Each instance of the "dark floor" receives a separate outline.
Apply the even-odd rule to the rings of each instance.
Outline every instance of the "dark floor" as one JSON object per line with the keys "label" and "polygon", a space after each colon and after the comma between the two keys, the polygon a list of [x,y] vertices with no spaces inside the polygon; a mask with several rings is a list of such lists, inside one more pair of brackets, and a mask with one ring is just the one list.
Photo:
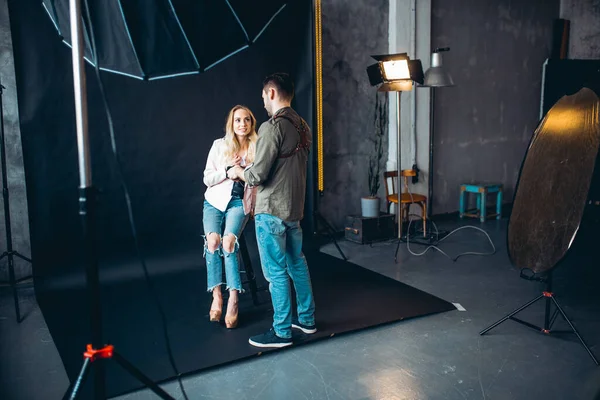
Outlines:
{"label": "dark floor", "polygon": [[[593,399],[594,391],[600,389],[600,371],[573,335],[549,337],[508,320],[482,337],[478,332],[518,306],[540,294],[541,284],[518,279],[519,271],[511,266],[506,251],[506,221],[489,221],[483,224],[470,221],[440,223],[440,229],[450,230],[465,224],[485,228],[498,251],[492,256],[464,256],[453,262],[433,249],[422,256],[413,256],[402,244],[398,264],[394,262],[395,242],[384,242],[370,246],[341,241],[340,245],[350,261],[462,306],[467,311],[457,311],[408,320],[344,335],[218,368],[184,379],[183,383],[189,399],[370,399],[385,400],[410,399]],[[55,399],[61,397],[68,384],[60,359],[32,294],[22,294],[21,305],[30,315],[19,325],[15,322],[12,299],[5,290],[0,301],[0,393],[9,386],[18,399]],[[598,281],[597,260],[589,259],[585,263],[579,260],[556,271],[555,290],[565,310],[597,356],[600,357],[600,304],[595,287]],[[488,252],[491,248],[484,233],[471,229],[463,229],[442,242],[439,246],[451,256],[465,251]],[[539,303],[520,314],[523,319],[542,325],[543,305]],[[149,399],[156,398],[145,390],[119,399]],[[176,398],[184,398],[175,381],[164,387]],[[331,244],[323,247],[323,252],[339,257],[335,247]],[[559,319],[556,329],[566,329],[567,325]],[[411,246],[412,252],[422,252],[423,246]],[[386,307],[384,303],[372,307]]]}

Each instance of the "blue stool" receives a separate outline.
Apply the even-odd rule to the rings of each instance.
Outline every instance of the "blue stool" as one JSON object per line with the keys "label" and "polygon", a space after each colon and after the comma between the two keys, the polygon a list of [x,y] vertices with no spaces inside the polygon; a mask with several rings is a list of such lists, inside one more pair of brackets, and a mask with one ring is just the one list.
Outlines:
{"label": "blue stool", "polygon": [[[487,183],[470,183],[460,185],[460,218],[466,217],[472,217],[479,218],[481,222],[485,222],[486,218],[496,217],[497,220],[501,219],[502,214],[501,210],[502,206],[503,188],[503,184]],[[488,214],[486,202],[487,195],[491,193],[496,193],[496,213]],[[476,193],[477,204],[475,209],[466,210],[467,198],[467,193]]]}

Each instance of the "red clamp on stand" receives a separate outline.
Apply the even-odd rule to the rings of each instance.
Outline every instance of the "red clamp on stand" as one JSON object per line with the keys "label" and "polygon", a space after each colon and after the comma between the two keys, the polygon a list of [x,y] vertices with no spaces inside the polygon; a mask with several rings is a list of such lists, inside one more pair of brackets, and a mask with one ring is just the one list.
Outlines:
{"label": "red clamp on stand", "polygon": [[87,349],[84,353],[84,358],[88,358],[92,362],[96,360],[96,358],[112,358],[114,350],[114,345],[108,345],[102,348],[97,350],[93,349],[92,344],[87,344]]}

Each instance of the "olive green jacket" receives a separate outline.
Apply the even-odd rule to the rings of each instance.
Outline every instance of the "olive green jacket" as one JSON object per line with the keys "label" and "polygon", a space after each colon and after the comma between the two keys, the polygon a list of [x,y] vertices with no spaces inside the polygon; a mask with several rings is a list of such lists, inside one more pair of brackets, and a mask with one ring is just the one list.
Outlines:
{"label": "olive green jacket", "polygon": [[301,148],[294,153],[300,141],[300,134],[292,122],[284,118],[280,114],[293,119],[298,126],[303,123],[306,128],[308,148],[312,140],[312,136],[305,121],[290,107],[285,107],[275,112],[272,118],[262,124],[259,129],[254,163],[245,169],[244,177],[249,186],[258,186],[256,196],[255,215],[262,214],[269,214],[277,217],[285,221],[300,221],[303,217],[305,200],[308,153],[307,148]]}

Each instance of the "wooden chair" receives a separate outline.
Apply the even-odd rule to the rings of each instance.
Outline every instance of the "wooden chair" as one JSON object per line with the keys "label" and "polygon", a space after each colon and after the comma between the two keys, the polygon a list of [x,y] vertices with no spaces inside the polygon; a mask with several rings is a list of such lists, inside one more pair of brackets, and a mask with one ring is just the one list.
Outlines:
{"label": "wooden chair", "polygon": [[[403,190],[400,197],[401,201],[400,211],[397,215],[401,220],[399,229],[402,229],[402,224],[404,220],[408,220],[410,207],[411,203],[420,206],[422,212],[423,230],[423,236],[426,237],[427,207],[427,197],[420,194],[414,193],[408,189],[408,177],[412,177],[416,175],[415,170],[402,170],[403,186]],[[390,211],[392,203],[398,204],[398,192],[396,188],[396,184],[398,175],[398,171],[386,171],[384,174],[384,181],[386,192],[386,199],[388,203],[388,214]],[[391,180],[391,185],[387,182]]]}

